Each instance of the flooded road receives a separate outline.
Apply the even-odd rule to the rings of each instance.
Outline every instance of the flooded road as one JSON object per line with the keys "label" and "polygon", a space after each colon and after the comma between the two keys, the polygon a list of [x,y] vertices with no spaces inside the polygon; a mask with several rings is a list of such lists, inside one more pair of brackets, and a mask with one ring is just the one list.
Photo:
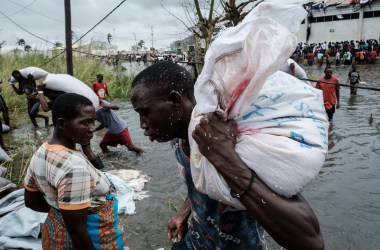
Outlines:
{"label": "flooded road", "polygon": [[[351,98],[349,88],[341,87],[341,107],[335,114],[329,133],[329,152],[323,169],[314,181],[304,189],[302,193],[314,210],[319,220],[327,250],[354,249],[378,249],[380,242],[380,114],[380,91],[358,89],[358,95]],[[177,163],[169,143],[152,143],[143,135],[143,131],[139,127],[139,120],[129,101],[117,101],[122,108],[116,112],[128,122],[131,136],[134,143],[146,151],[142,156],[136,157],[134,153],[127,151],[126,147],[111,148],[112,154],[102,157],[107,170],[124,168],[139,170],[151,177],[145,188],[148,192],[149,197],[136,202],[136,214],[129,216],[124,216],[122,220],[125,228],[126,244],[131,250],[160,249],[158,248],[170,249],[171,243],[167,241],[166,225],[170,215],[174,214],[175,208],[180,206],[186,194],[185,186],[178,176]],[[374,66],[370,65],[358,66],[362,81],[367,82],[367,86],[380,88],[380,64]],[[333,68],[333,75],[337,77],[341,83],[346,83],[349,68]],[[305,69],[310,79],[317,79],[323,75],[323,68],[314,67]],[[101,150],[98,145],[105,131],[98,131],[92,144],[96,152],[100,154]],[[29,131],[34,131],[30,126],[22,129]],[[42,136],[50,132],[41,129]],[[280,249],[273,243],[270,249]],[[373,120],[369,119],[371,112]],[[38,138],[38,134],[31,132]]]}
{"label": "flooded road", "polygon": [[[319,219],[326,244],[326,249],[378,249],[380,242],[380,132],[380,91],[358,89],[358,96],[350,96],[349,88],[341,87],[341,107],[335,114],[329,133],[329,152],[324,167],[316,180],[302,192],[315,211]],[[368,83],[364,86],[380,88],[380,80],[379,65],[359,65],[358,69],[362,80]],[[346,83],[349,68],[333,68],[333,75],[337,76],[341,83]],[[312,68],[307,70],[309,78],[315,79],[323,74],[323,69]]]}

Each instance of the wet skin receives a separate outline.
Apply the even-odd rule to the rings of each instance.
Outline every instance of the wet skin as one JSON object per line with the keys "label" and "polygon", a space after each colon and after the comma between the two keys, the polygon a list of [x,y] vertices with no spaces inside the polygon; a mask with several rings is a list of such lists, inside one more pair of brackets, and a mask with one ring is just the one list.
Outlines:
{"label": "wet skin", "polygon": [[[131,100],[135,111],[139,114],[140,120],[140,126],[144,131],[144,135],[149,137],[150,141],[166,142],[178,137],[180,138],[187,139],[187,128],[191,115],[181,109],[181,102],[184,99],[177,93],[171,93],[166,97],[158,97],[154,95],[153,91],[142,85],[137,86],[132,89],[132,96]],[[191,111],[192,107],[189,107]],[[190,106],[190,104],[186,105]]]}

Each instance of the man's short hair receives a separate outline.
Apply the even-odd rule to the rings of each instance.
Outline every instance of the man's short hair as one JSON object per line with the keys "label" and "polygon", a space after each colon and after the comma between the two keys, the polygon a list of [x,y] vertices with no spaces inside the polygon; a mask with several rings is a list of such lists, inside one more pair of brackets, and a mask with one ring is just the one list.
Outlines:
{"label": "man's short hair", "polygon": [[20,71],[18,70],[14,70],[11,75],[17,80],[27,80],[27,78],[23,77]]}
{"label": "man's short hair", "polygon": [[194,80],[189,72],[183,67],[175,63],[168,61],[159,62],[147,68],[139,73],[135,78],[132,83],[132,88],[140,84],[147,88],[153,90],[154,94],[158,96],[165,96],[169,95],[172,91],[176,91],[185,96],[191,101],[195,104],[194,93]]}
{"label": "man's short hair", "polygon": [[324,71],[325,72],[329,69],[333,70],[332,69],[332,67],[331,66],[327,66]]}
{"label": "man's short hair", "polygon": [[61,95],[54,101],[54,103],[52,109],[52,117],[53,125],[55,126],[58,119],[62,118],[70,120],[75,118],[78,117],[82,107],[87,106],[91,106],[94,104],[86,97],[78,94],[72,93],[66,93]]}

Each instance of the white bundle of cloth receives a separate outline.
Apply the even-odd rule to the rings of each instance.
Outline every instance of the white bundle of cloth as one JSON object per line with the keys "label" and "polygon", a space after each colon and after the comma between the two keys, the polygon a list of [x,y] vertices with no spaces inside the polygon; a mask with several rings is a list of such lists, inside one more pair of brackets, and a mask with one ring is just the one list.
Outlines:
{"label": "white bundle of cloth", "polygon": [[327,136],[328,124],[322,101],[322,92],[281,71],[276,72],[285,62],[295,49],[299,25],[306,16],[306,12],[301,6],[266,3],[262,3],[247,15],[243,22],[221,34],[212,44],[206,54],[205,65],[195,85],[195,96],[197,103],[193,111],[189,129],[189,136],[191,151],[191,169],[194,183],[197,189],[214,199],[241,210],[245,209],[244,205],[237,199],[231,197],[230,189],[224,179],[199,151],[197,143],[193,140],[191,134],[205,113],[217,112],[223,120],[236,119],[238,126],[237,143],[235,149],[247,166],[255,171],[258,177],[271,188],[281,195],[289,197],[297,193],[316,176],[324,163],[327,151]]}

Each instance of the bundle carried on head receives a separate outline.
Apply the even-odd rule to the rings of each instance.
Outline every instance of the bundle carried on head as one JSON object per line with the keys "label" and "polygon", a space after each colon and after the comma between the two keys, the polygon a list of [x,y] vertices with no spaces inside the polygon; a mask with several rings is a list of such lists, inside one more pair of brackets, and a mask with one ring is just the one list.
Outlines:
{"label": "bundle carried on head", "polygon": [[261,180],[280,195],[290,197],[298,192],[315,177],[323,165],[327,151],[327,131],[328,125],[322,99],[322,93],[301,81],[283,72],[276,72],[295,50],[299,25],[306,16],[306,12],[301,6],[263,3],[249,13],[242,23],[222,33],[212,44],[206,54],[205,65],[195,85],[196,104],[189,127],[189,136],[191,151],[191,169],[194,183],[197,189],[215,199],[239,209],[245,209],[241,202],[230,195],[230,189],[224,179],[199,151],[197,143],[193,140],[191,134],[205,113],[216,112],[225,120],[234,119],[238,122],[238,138],[235,150],[248,167],[254,170]]}

